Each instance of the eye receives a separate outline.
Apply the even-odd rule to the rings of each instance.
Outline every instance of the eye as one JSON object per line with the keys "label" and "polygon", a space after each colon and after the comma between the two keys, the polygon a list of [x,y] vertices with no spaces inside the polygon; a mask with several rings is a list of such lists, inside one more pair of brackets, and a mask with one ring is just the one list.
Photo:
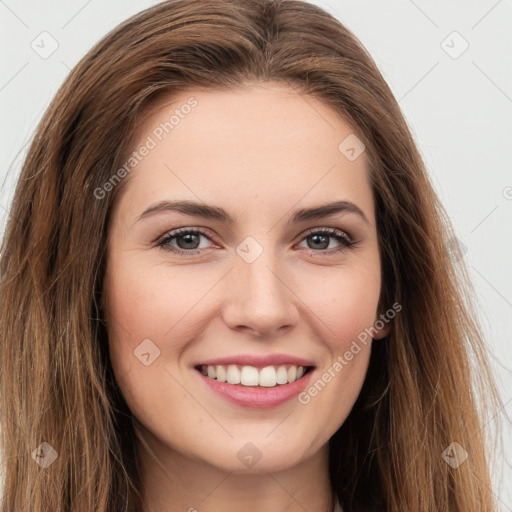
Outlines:
{"label": "eye", "polygon": [[[320,252],[323,255],[329,255],[335,253],[341,252],[352,247],[355,243],[347,234],[340,230],[332,228],[313,228],[307,232],[303,238],[306,242],[311,241],[307,248],[314,253]],[[330,243],[329,239],[334,239],[340,244],[327,250],[322,250],[329,248]]]}
{"label": "eye", "polygon": [[[192,255],[200,253],[200,249],[208,248],[208,246],[201,247],[201,237],[213,241],[204,229],[198,228],[180,228],[165,235],[155,246],[169,252],[181,255]],[[337,253],[352,247],[355,243],[347,234],[340,230],[332,228],[313,228],[304,234],[301,240],[307,241],[312,240],[307,249],[312,253],[319,253],[329,255],[333,253]],[[339,244],[333,248],[329,248],[330,243],[329,239],[335,239]],[[177,247],[171,243],[176,242]]]}
{"label": "eye", "polygon": [[[169,233],[157,243],[157,247],[159,247],[166,251],[178,254],[187,255],[196,254],[200,252],[196,249],[201,249],[205,247],[200,247],[200,238],[202,237],[211,240],[209,236],[207,236],[205,231],[200,228],[180,228]],[[175,238],[178,243],[178,247],[171,245],[171,243]]]}

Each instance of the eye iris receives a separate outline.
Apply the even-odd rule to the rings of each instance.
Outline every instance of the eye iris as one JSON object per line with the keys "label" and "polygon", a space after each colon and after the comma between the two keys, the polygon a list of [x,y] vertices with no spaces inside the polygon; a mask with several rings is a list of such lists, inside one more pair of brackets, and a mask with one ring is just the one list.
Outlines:
{"label": "eye iris", "polygon": [[[178,241],[178,246],[182,249],[194,249],[198,247],[196,246],[191,247],[187,244],[191,244],[193,245],[198,243],[199,237],[197,234],[191,233],[186,233],[188,234],[183,234],[176,237],[177,243]],[[183,244],[179,242],[181,241],[179,240],[185,239],[185,245],[183,248]],[[198,240],[194,240],[195,237]]]}
{"label": "eye iris", "polygon": [[312,243],[319,243],[323,246],[321,247],[312,247],[315,248],[322,248],[324,249],[328,247],[329,243],[329,236],[320,234],[314,234],[307,238],[314,240],[316,240]]}

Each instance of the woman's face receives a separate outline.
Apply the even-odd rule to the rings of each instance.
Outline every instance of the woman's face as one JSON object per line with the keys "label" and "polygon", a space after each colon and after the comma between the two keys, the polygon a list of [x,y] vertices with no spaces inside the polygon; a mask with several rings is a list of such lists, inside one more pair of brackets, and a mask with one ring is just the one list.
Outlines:
{"label": "woman's face", "polygon": [[[290,467],[315,454],[345,421],[360,391],[368,365],[372,338],[361,344],[361,334],[376,323],[381,280],[374,207],[365,154],[351,130],[328,106],[287,86],[266,82],[235,93],[193,89],[154,110],[139,128],[136,159],[110,218],[107,269],[103,299],[113,368],[123,396],[157,455],[172,451],[200,463],[208,463],[226,471],[271,470]],[[322,206],[343,201],[356,206],[307,214]],[[297,380],[298,366],[313,367]],[[189,204],[172,209],[170,203],[179,201]],[[382,329],[374,338],[383,337],[388,332]]]}

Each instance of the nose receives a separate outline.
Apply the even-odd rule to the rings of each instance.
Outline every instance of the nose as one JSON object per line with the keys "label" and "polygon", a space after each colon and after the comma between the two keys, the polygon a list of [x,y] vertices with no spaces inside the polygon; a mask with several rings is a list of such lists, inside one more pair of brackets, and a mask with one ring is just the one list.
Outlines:
{"label": "nose", "polygon": [[223,310],[223,317],[226,324],[231,328],[238,331],[245,331],[259,337],[281,336],[296,325],[299,319],[297,304],[299,300],[293,291],[289,274],[278,262],[273,256],[271,249],[266,249],[256,260],[250,263],[237,256],[235,260],[235,267],[229,274],[225,289],[226,294]]}

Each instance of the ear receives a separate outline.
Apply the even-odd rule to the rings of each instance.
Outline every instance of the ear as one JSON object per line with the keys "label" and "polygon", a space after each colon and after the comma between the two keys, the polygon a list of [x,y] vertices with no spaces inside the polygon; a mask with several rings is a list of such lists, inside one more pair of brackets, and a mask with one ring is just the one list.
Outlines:
{"label": "ear", "polygon": [[372,336],[374,340],[378,340],[384,338],[390,333],[391,329],[391,319],[387,318],[385,314],[380,315],[376,316],[373,327],[378,331]]}
{"label": "ear", "polygon": [[379,330],[377,334],[373,336],[374,341],[375,340],[379,340],[385,337],[389,334],[390,330],[390,326],[388,325],[382,328],[384,329]]}

